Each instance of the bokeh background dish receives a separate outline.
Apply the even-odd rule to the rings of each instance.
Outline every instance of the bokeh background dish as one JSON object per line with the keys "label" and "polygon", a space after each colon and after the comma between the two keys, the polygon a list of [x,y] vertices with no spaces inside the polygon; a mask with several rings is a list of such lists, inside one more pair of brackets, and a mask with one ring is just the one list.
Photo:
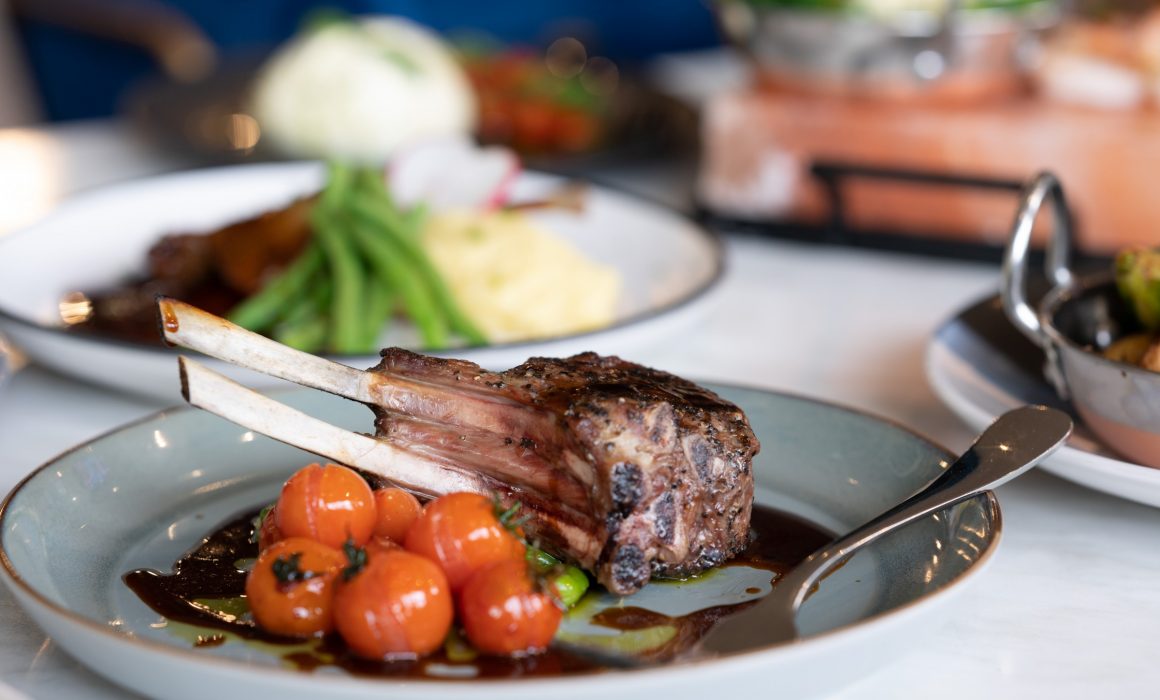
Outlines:
{"label": "bokeh background dish", "polygon": [[[243,59],[222,65],[197,81],[180,82],[157,76],[140,84],[127,94],[123,108],[127,120],[143,138],[172,151],[208,164],[285,160],[289,156],[265,140],[253,129],[257,124],[248,113],[248,95],[261,62]],[[609,97],[606,112],[600,119],[601,136],[573,149],[518,147],[524,162],[535,169],[566,173],[610,166],[667,153],[691,153],[696,149],[698,124],[695,110],[687,103],[627,74],[619,76],[615,93]],[[504,137],[483,133],[484,143],[505,143]]]}
{"label": "bokeh background dish", "polygon": [[[233,166],[158,177],[108,187],[74,198],[41,222],[0,240],[0,329],[33,361],[74,377],[122,390],[169,400],[179,400],[175,352],[116,340],[89,337],[66,331],[60,322],[59,303],[65,293],[113,284],[140,266],[146,249],[164,233],[201,231],[281,205],[319,186],[324,170],[316,163],[277,163]],[[583,211],[579,215],[553,210],[534,215],[548,228],[596,260],[617,270],[625,284],[614,324],[591,332],[537,341],[448,350],[451,355],[503,370],[536,355],[566,355],[588,350],[630,356],[634,349],[673,338],[711,306],[711,293],[724,272],[723,251],[718,237],[671,210],[594,186],[588,190]],[[566,181],[553,176],[524,172],[516,183],[512,199],[534,199],[556,190]],[[271,379],[219,365],[233,376],[256,386],[270,386]],[[386,343],[413,346],[414,338],[401,323]],[[377,363],[377,355],[339,357],[340,361],[363,369]],[[41,271],[31,279],[23,270]]]}

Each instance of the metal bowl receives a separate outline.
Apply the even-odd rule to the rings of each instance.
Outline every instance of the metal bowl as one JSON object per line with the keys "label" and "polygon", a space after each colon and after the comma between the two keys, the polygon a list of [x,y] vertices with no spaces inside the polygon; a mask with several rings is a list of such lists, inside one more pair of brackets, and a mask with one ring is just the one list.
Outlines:
{"label": "metal bowl", "polygon": [[[1140,329],[1132,309],[1118,294],[1111,272],[1081,282],[1070,271],[1069,260],[1072,243],[1072,225],[1061,186],[1051,173],[1040,174],[1026,186],[1004,258],[1001,294],[1005,314],[1018,329],[1046,352],[1045,375],[1062,399],[1069,400],[1080,418],[1110,448],[1143,465],[1160,468],[1160,374],[1123,362],[1108,359],[1099,352],[1120,337]],[[1044,202],[1051,198],[1056,221],[1048,248],[1046,272],[1054,286],[1035,309],[1028,303],[1025,290],[1028,251],[1035,219]]]}
{"label": "metal bowl", "polygon": [[851,6],[847,9],[820,10],[756,5],[748,0],[720,0],[716,6],[722,32],[751,59],[761,83],[776,88],[835,95],[938,101],[975,101],[1013,95],[1025,89],[1025,78],[1037,48],[1037,34],[1057,22],[1061,13],[1055,0],[1043,0],[1009,8],[965,8],[960,0],[949,0],[944,8],[906,9],[874,13]]}

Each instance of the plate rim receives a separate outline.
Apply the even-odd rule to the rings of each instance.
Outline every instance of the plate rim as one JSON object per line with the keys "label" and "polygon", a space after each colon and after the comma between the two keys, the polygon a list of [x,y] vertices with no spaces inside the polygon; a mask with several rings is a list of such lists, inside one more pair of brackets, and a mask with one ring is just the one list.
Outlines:
{"label": "plate rim", "polygon": [[[578,341],[651,321],[685,308],[703,299],[719,287],[728,269],[724,234],[700,223],[694,216],[659,202],[591,180],[524,168],[516,178],[529,177],[558,181],[579,180],[589,187],[624,204],[669,215],[678,220],[707,244],[711,252],[713,269],[704,282],[674,301],[628,316],[609,325],[580,332],[541,338],[442,349],[437,352],[480,351],[516,351],[550,343]],[[297,160],[280,162],[261,162],[199,167],[134,178],[92,187],[69,195],[38,220],[0,237],[0,250],[10,241],[34,234],[54,217],[125,189],[130,190],[185,180],[204,179],[246,171],[292,171],[323,167],[321,161]],[[81,340],[100,346],[144,352],[156,356],[173,353],[173,348],[138,343],[120,338],[69,333],[65,327],[44,325],[0,304],[0,325],[10,322],[32,331],[47,333],[54,337]],[[372,358],[373,354],[334,354],[323,356],[341,363]]]}
{"label": "plate rim", "polygon": [[[956,353],[945,340],[945,331],[961,323],[964,314],[979,303],[998,298],[997,293],[980,296],[940,322],[931,335],[924,352],[924,372],[928,383],[943,405],[973,429],[996,418],[990,411],[958,392],[937,354],[941,352],[949,353],[976,372],[977,378],[988,386],[1009,395],[1005,388],[989,380],[980,373],[969,360]],[[1090,451],[1070,439],[1057,452],[1038,466],[1044,470],[1097,491],[1122,498],[1127,497],[1085,481],[1077,481],[1072,475],[1073,471],[1101,474],[1121,481],[1147,485],[1160,491],[1160,470],[1113,456]],[[1130,499],[1138,503],[1150,502]]]}
{"label": "plate rim", "polygon": [[[655,679],[658,674],[717,672],[763,663],[770,653],[790,655],[801,654],[899,623],[923,608],[939,602],[973,582],[990,565],[1004,538],[1002,512],[995,491],[988,490],[964,500],[979,500],[991,519],[992,528],[989,545],[968,569],[942,587],[883,612],[876,613],[859,621],[800,639],[775,643],[720,656],[630,669],[626,671],[603,669],[555,677],[537,678],[478,678],[468,681],[433,678],[411,679],[369,678],[341,675],[323,676],[280,667],[259,667],[242,660],[217,656],[191,656],[190,650],[139,637],[117,633],[98,621],[50,600],[20,576],[3,546],[5,523],[11,502],[28,483],[62,459],[120,432],[158,420],[202,410],[186,404],[164,408],[110,429],[90,439],[61,451],[23,477],[0,502],[0,571],[10,586],[17,587],[43,610],[109,640],[196,664],[211,663],[227,672],[277,673],[279,678],[294,676],[305,682],[330,684],[337,682],[360,688],[373,684],[397,687],[423,688],[423,692],[481,684],[492,690],[505,685],[522,689],[556,685],[561,682],[598,684],[599,679],[613,677],[620,682]],[[954,454],[939,443],[894,419],[852,406],[795,392],[727,382],[702,382],[709,390],[735,389],[780,397],[862,417],[892,429],[953,460]],[[293,388],[273,391],[271,395],[305,393],[313,390]],[[101,673],[83,663],[90,672]]]}

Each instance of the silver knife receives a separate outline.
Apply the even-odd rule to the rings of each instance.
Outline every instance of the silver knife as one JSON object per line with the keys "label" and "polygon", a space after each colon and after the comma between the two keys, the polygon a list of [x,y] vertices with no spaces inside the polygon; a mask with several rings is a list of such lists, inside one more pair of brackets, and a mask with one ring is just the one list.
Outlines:
{"label": "silver knife", "polygon": [[1026,471],[1060,447],[1072,431],[1072,420],[1063,412],[1043,406],[1024,406],[1002,415],[978,437],[971,447],[926,488],[871,521],[812,554],[777,581],[769,594],[755,605],[721,620],[702,639],[690,656],[729,654],[782,643],[791,643],[800,639],[795,620],[798,609],[820,579],[836,565],[881,536],[917,519],[998,486]]}

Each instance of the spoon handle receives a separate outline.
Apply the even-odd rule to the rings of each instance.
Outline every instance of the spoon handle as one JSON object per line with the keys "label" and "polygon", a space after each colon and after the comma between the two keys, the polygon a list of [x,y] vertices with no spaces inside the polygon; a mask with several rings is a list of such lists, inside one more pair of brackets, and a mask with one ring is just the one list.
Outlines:
{"label": "spoon handle", "polygon": [[831,568],[856,550],[907,523],[987,490],[992,489],[1023,473],[1054,451],[1066,440],[1072,429],[1072,420],[1063,412],[1043,406],[1025,406],[1005,413],[980,435],[970,448],[924,489],[852,532],[813,554],[791,571],[778,585],[793,592],[791,607],[796,610],[814,583]]}

